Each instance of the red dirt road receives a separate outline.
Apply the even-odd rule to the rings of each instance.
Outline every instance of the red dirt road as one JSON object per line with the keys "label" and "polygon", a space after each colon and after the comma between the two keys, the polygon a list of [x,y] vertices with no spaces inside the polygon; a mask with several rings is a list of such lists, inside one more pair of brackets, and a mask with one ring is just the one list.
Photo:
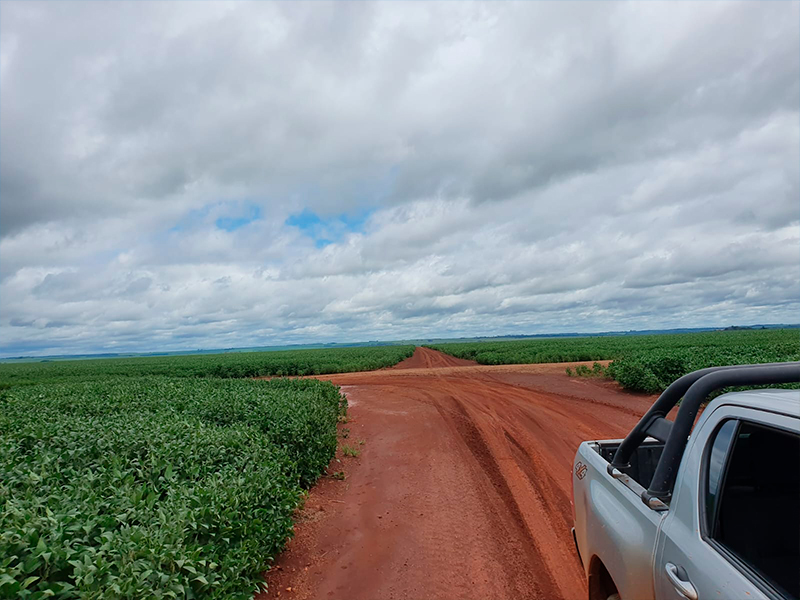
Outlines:
{"label": "red dirt road", "polygon": [[652,403],[653,398],[623,393],[612,383],[564,375],[565,364],[543,365],[481,366],[419,347],[412,358],[391,369],[320,377],[341,386],[349,401],[349,436],[341,442],[362,451],[358,458],[339,456],[328,472],[345,471],[346,481],[325,478],[312,490],[296,528],[296,535],[267,577],[269,588],[260,598],[371,600],[400,599],[585,599],[585,585],[571,536],[571,469],[575,452],[581,440],[623,437]]}

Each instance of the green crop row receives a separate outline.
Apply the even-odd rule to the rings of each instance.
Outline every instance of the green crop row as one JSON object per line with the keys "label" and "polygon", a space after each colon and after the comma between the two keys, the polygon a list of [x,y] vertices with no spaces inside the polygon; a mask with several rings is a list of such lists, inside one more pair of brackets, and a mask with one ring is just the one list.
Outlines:
{"label": "green crop row", "polygon": [[607,369],[607,374],[627,389],[655,394],[664,390],[675,380],[688,373],[707,367],[740,364],[751,364],[793,361],[800,360],[800,349],[796,332],[793,339],[783,343],[741,345],[733,347],[729,346],[697,346],[633,352],[613,361]]}
{"label": "green crop row", "polygon": [[331,460],[337,444],[336,422],[346,406],[335,385],[314,380],[279,380],[265,381],[116,376],[103,380],[18,386],[0,393],[0,598],[251,598],[265,568],[292,533],[292,514],[304,492]]}
{"label": "green crop row", "polygon": [[437,344],[430,347],[460,358],[464,358],[491,365],[613,360],[605,372],[627,389],[657,394],[678,377],[698,369],[710,366],[791,361],[800,360],[800,329],[766,329],[634,336],[607,336],[572,338],[545,338],[526,340],[491,342]]}
{"label": "green crop row", "polygon": [[241,378],[263,376],[299,376],[371,370],[391,366],[413,354],[414,346],[386,346],[233,353],[82,360],[62,360],[46,362],[14,363],[0,364],[0,388],[42,381],[84,381],[90,379],[100,379],[110,376],[134,376],[157,375],[177,377],[204,377]]}

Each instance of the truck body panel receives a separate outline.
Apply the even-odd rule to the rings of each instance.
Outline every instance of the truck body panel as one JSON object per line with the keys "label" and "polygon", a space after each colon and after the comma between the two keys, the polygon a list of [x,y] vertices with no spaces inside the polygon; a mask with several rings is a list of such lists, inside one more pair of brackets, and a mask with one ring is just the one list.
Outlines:
{"label": "truck body panel", "polygon": [[[605,567],[612,575],[622,598],[654,599],[653,577],[640,577],[641,572],[652,572],[653,560],[662,513],[651,510],[642,502],[635,490],[622,484],[607,473],[608,463],[602,457],[596,442],[584,442],[580,447],[573,472],[573,480],[575,504],[575,525],[576,539],[585,571],[589,574],[592,560],[600,557]],[[587,518],[593,510],[598,518]]]}
{"label": "truck body panel", "polygon": [[[800,390],[760,390],[725,394],[714,400],[700,416],[688,440],[677,473],[672,498],[665,504],[648,498],[645,490],[664,444],[651,438],[639,446],[623,472],[610,466],[609,460],[623,440],[583,441],[577,452],[572,472],[575,520],[575,541],[589,584],[591,599],[594,589],[591,580],[601,562],[622,599],[693,600],[700,598],[746,598],[756,600],[791,598],[786,591],[716,540],[709,530],[709,514],[719,499],[732,448],[746,448],[751,435],[741,425],[785,432],[800,441]],[[764,510],[748,512],[754,524],[768,519],[772,528],[776,521],[766,505]],[[742,518],[741,528],[748,528],[748,518]],[[718,470],[721,474],[719,483],[712,482]],[[776,506],[786,507],[785,496]],[[709,491],[711,485],[719,486],[712,495]],[[743,497],[754,497],[754,493],[745,491]],[[736,498],[726,489],[727,497]]]}

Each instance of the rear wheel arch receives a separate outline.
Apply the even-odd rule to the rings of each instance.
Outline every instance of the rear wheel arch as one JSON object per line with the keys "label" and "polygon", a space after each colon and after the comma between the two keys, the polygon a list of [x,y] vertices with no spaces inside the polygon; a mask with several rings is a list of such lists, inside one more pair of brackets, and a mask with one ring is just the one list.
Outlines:
{"label": "rear wheel arch", "polygon": [[619,594],[613,579],[602,561],[596,554],[590,560],[587,584],[588,590],[588,596],[589,600],[619,600]]}

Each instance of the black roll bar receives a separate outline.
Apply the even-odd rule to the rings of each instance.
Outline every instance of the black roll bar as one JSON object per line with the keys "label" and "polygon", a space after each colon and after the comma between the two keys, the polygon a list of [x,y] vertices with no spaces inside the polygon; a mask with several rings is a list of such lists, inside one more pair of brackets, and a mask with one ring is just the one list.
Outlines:
{"label": "black roll bar", "polygon": [[[754,365],[739,365],[702,369],[686,375],[673,382],[661,395],[619,446],[608,468],[610,474],[614,469],[622,470],[628,467],[630,458],[646,437],[650,436],[666,443],[649,488],[641,494],[643,501],[649,505],[652,498],[666,502],[670,498],[679,466],[700,404],[713,392],[724,387],[760,385],[800,382],[800,362],[785,362]],[[674,423],[664,418],[682,397],[683,399]]]}

